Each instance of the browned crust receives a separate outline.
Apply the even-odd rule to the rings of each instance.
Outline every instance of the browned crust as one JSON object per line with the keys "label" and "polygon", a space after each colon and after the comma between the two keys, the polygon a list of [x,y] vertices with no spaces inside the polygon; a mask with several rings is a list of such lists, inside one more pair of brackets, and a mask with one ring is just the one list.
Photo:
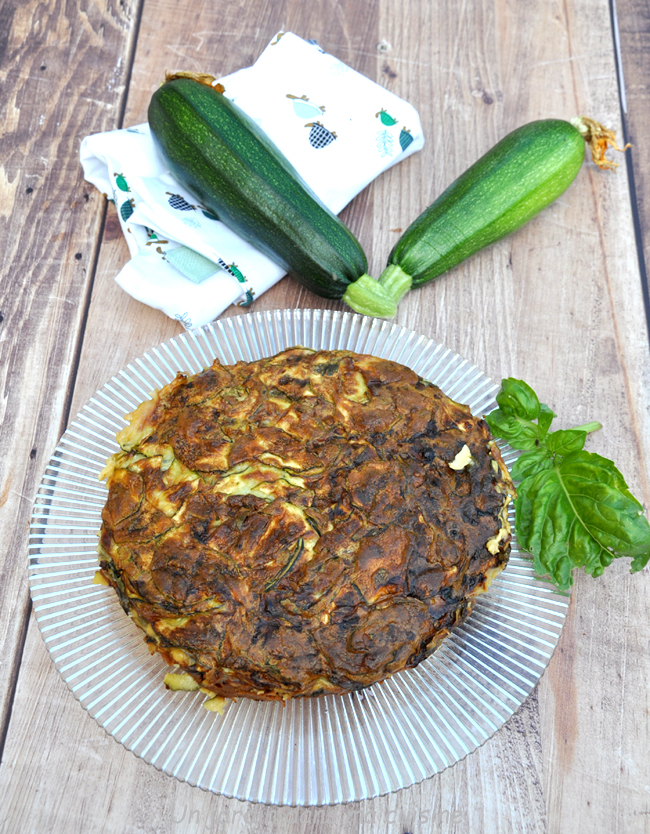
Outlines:
{"label": "browned crust", "polygon": [[145,631],[152,648],[191,674],[203,687],[225,697],[272,699],[345,692],[362,688],[423,660],[471,609],[472,602],[508,560],[510,537],[506,511],[513,485],[485,423],[402,365],[370,356],[293,348],[275,357],[226,367],[217,362],[194,378],[180,375],[131,415],[131,424],[118,436],[123,450],[110,460],[105,471],[110,492],[102,516],[100,559],[103,574],[117,591],[125,609]]}

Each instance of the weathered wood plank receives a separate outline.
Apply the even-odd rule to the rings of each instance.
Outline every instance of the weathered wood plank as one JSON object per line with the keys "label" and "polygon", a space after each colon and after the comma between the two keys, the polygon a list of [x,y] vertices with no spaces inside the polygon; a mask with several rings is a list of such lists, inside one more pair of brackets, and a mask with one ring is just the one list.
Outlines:
{"label": "weathered wood plank", "polygon": [[648,321],[650,321],[650,297],[648,293],[648,273],[650,265],[650,145],[647,140],[648,130],[648,114],[650,110],[650,86],[647,81],[650,76],[650,3],[646,0],[619,0],[613,5],[617,13],[621,64],[624,83],[625,124],[627,129],[626,140],[632,143],[629,159],[633,173],[633,208],[638,214],[639,245],[645,269],[646,295],[646,310]]}
{"label": "weathered wood plank", "polygon": [[[326,834],[335,830],[348,834],[404,834],[410,832],[441,834],[464,830],[469,818],[473,830],[509,834],[541,834],[545,832],[542,766],[537,698],[534,693],[505,727],[475,753],[437,777],[403,791],[372,800],[324,808],[280,808],[247,803],[210,794],[167,776],[123,749],[75,701],[50,660],[36,624],[31,622],[10,734],[0,775],[0,788],[5,799],[0,808],[0,830],[64,832],[71,834],[98,832],[181,834],[218,831],[275,834]],[[39,694],[28,688],[29,681],[39,681]],[[47,742],[35,728],[46,730]]]}
{"label": "weathered wood plank", "polygon": [[62,430],[67,413],[105,200],[85,184],[78,165],[79,142],[86,133],[116,126],[125,92],[127,58],[138,2],[97,3],[85,10],[53,1],[4,3],[0,11],[0,79],[4,93],[0,101],[1,144],[0,179],[0,384],[3,394],[0,400],[0,540],[4,543],[0,556],[0,668],[0,746],[23,640],[28,604],[25,567],[27,531],[32,504],[44,467]]}
{"label": "weathered wood plank", "polygon": [[[616,229],[633,227],[624,165],[615,174],[602,176],[592,168],[584,169],[564,220],[567,263],[563,265],[565,280],[540,286],[538,301],[528,296],[530,305],[522,321],[533,349],[519,364],[525,379],[540,379],[545,400],[562,416],[562,426],[597,418],[605,425],[588,447],[616,460],[633,490],[647,508],[650,504],[648,484],[648,347],[637,259],[632,234],[618,236]],[[639,787],[648,784],[648,693],[648,664],[644,654],[650,634],[643,612],[650,596],[650,575],[629,576],[627,565],[615,565],[598,582],[580,576],[560,647],[540,688],[546,797],[549,830],[650,831],[648,793]],[[564,7],[576,108],[620,129],[615,68],[607,6],[576,2]],[[547,246],[526,257],[539,257],[537,276],[549,275]],[[588,56],[594,80],[582,71],[580,56]],[[532,319],[531,312],[543,322],[543,331]],[[639,625],[630,630],[630,619]],[[611,785],[617,800],[607,791]]]}

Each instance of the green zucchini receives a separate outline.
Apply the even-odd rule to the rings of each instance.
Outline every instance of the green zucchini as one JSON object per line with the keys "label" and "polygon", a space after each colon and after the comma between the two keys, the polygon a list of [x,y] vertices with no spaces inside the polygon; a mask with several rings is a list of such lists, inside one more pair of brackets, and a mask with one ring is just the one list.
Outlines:
{"label": "green zucchini", "polygon": [[[603,154],[610,143],[617,148],[613,134],[592,120],[581,118],[572,122],[550,119],[529,123],[510,133],[450,185],[405,231],[389,255],[387,266],[377,284],[397,301],[412,287],[418,287],[442,274],[481,249],[519,228],[558,197],[573,182],[583,162],[585,140],[590,144],[594,161],[601,167],[615,167]],[[358,284],[353,284],[345,291],[344,300],[354,309],[375,315],[372,302],[373,285],[365,278]]]}
{"label": "green zucchini", "polygon": [[[324,297],[340,299],[350,284],[366,274],[367,258],[354,235],[316,196],[285,157],[253,120],[223,94],[223,86],[214,84],[212,76],[187,73],[171,75],[153,95],[148,110],[148,119],[153,137],[174,176],[211,212],[241,236],[297,277],[307,288]],[[383,307],[381,289],[378,284],[380,315],[394,315],[397,306],[387,295]]]}

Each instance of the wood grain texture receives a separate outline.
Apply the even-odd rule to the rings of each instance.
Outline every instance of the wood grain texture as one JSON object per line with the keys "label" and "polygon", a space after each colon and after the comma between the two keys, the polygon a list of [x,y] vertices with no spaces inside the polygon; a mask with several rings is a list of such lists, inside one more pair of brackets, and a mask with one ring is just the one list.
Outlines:
{"label": "wood grain texture", "polygon": [[625,107],[626,141],[632,143],[628,163],[631,168],[634,187],[632,194],[633,208],[637,211],[639,244],[645,274],[647,319],[650,323],[650,295],[648,291],[648,273],[650,269],[650,144],[647,138],[650,127],[650,86],[647,81],[650,76],[650,0],[618,0],[614,7],[617,13],[621,67],[624,84],[623,103]]}
{"label": "wood grain texture", "polygon": [[25,568],[26,537],[33,500],[46,463],[64,426],[71,393],[105,200],[84,182],[78,162],[79,142],[87,133],[116,127],[121,110],[137,3],[97,3],[86,11],[54,1],[5,3],[0,8],[0,123],[2,127],[0,169],[0,387],[3,393],[0,403],[0,541],[0,585],[2,592],[0,623],[0,727],[4,727],[26,624],[28,601]]}
{"label": "wood grain texture", "polygon": [[[54,668],[33,619],[30,623],[0,774],[0,830],[70,832],[311,832],[445,834],[452,832],[593,832],[597,834],[650,832],[649,692],[650,572],[630,578],[626,565],[615,565],[601,580],[578,579],[560,645],[539,686],[505,727],[476,752],[438,776],[396,794],[346,806],[317,809],[268,808],[215,796],[178,782],[124,751],[75,702]],[[368,251],[371,270],[377,275],[400,231],[466,167],[516,125],[545,116],[568,118],[580,112],[621,127],[608,0],[515,0],[324,2],[193,3],[149,0],[143,8],[124,124],[142,121],[150,95],[166,69],[185,68],[225,73],[252,62],[279,28],[317,39],[326,49],[418,107],[427,141],[424,150],[382,176],[346,209],[345,217]],[[496,379],[509,375],[525,377],[560,416],[561,427],[597,418],[606,426],[589,447],[616,460],[636,495],[650,506],[648,480],[650,362],[625,165],[612,175],[586,164],[567,194],[519,232],[403,300],[397,322],[443,342]],[[58,261],[42,266],[43,254],[29,262],[39,279],[39,323],[10,338],[12,366],[38,380],[33,389],[21,385],[11,401],[12,441],[1,448],[27,499],[2,517],[23,523],[10,531],[13,560],[23,559],[29,504],[63,416],[77,338],[83,337],[70,401],[72,415],[108,377],[153,345],[179,332],[178,324],[128,298],[111,279],[129,255],[110,208],[100,241],[101,198],[91,193],[85,221],[58,212],[48,223]],[[82,306],[89,278],[73,280],[62,253],[98,240],[99,255],[83,333],[83,315],[63,317],[70,304],[46,302],[48,292]],[[316,297],[286,278],[255,302],[255,310],[298,306],[343,309],[343,305]],[[81,176],[69,120],[57,155],[68,175],[52,181],[50,196],[72,193]],[[650,31],[642,0],[618,0],[619,16],[642,28],[639,44]],[[16,566],[10,598],[2,589],[2,628],[16,628],[4,601],[24,593],[24,571]],[[109,78],[129,38],[104,56],[103,78]],[[63,31],[59,15],[44,22],[44,41]],[[18,232],[31,215],[20,206],[7,220]],[[66,321],[57,339],[45,337],[54,315]],[[18,76],[34,58],[27,52],[14,58]],[[26,475],[31,443],[44,451]],[[648,86],[638,74],[637,102],[646,102]],[[93,115],[109,124],[117,103]],[[15,248],[10,260],[23,264],[24,250]],[[78,10],[74,25],[86,32],[83,14]],[[634,69],[646,58],[627,52]],[[32,124],[40,118],[32,102]]]}
{"label": "wood grain texture", "polygon": [[[21,677],[13,712],[12,726],[0,774],[0,790],[5,799],[0,808],[0,831],[65,832],[69,834],[96,832],[187,834],[218,831],[275,834],[342,832],[360,834],[420,832],[447,834],[464,830],[541,834],[545,831],[542,766],[537,699],[535,692],[505,727],[476,752],[437,777],[383,798],[324,808],[275,808],[216,796],[173,779],[141,761],[108,736],[75,701],[50,660],[34,620],[30,625]],[[35,696],[26,683],[37,680],[45,696]],[[46,731],[47,744],[39,731]]]}

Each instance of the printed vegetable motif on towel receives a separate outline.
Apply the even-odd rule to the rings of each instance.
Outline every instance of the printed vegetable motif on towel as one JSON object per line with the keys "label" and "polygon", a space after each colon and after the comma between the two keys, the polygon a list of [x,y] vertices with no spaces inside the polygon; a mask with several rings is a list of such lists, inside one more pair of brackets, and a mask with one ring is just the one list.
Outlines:
{"label": "printed vegetable motif on towel", "polygon": [[409,129],[405,128],[402,128],[399,135],[399,140],[400,146],[403,151],[413,142],[413,137]]}
{"label": "printed vegetable motif on towel", "polygon": [[196,210],[196,206],[192,205],[181,196],[177,194],[173,194],[169,192],[165,192],[169,195],[168,204],[173,208],[181,211],[185,211]]}
{"label": "printed vegetable motif on towel", "polygon": [[387,126],[392,126],[396,124],[397,120],[392,116],[384,109],[382,108],[379,112],[375,114],[381,121],[381,123]]}
{"label": "printed vegetable motif on towel", "polygon": [[305,127],[310,127],[309,140],[310,144],[316,149],[324,148],[333,142],[337,137],[336,132],[331,131],[318,121],[314,122],[306,123]]}
{"label": "printed vegetable motif on towel", "polygon": [[114,173],[115,178],[118,189],[125,192],[129,192],[130,188],[123,174],[121,172],[120,174]]}
{"label": "printed vegetable motif on towel", "polygon": [[[395,126],[398,121],[383,108],[374,115],[386,127],[377,131],[376,136],[376,143],[377,149],[381,157],[393,156],[394,152],[394,134],[388,128]],[[402,127],[399,133],[398,140],[401,150],[404,151],[409,147],[414,140],[409,128]]]}
{"label": "printed vegetable motif on towel", "polygon": [[297,116],[302,119],[308,119],[320,116],[325,112],[326,107],[313,104],[306,95],[298,96],[291,94],[287,94],[286,97],[292,101],[294,111]]}
{"label": "printed vegetable motif on towel", "polygon": [[234,277],[238,282],[243,283],[247,283],[247,279],[235,263],[227,264],[222,258],[218,258],[217,262],[220,267]]}
{"label": "printed vegetable motif on towel", "polygon": [[121,204],[119,211],[122,218],[126,223],[134,212],[134,201],[132,197]]}

